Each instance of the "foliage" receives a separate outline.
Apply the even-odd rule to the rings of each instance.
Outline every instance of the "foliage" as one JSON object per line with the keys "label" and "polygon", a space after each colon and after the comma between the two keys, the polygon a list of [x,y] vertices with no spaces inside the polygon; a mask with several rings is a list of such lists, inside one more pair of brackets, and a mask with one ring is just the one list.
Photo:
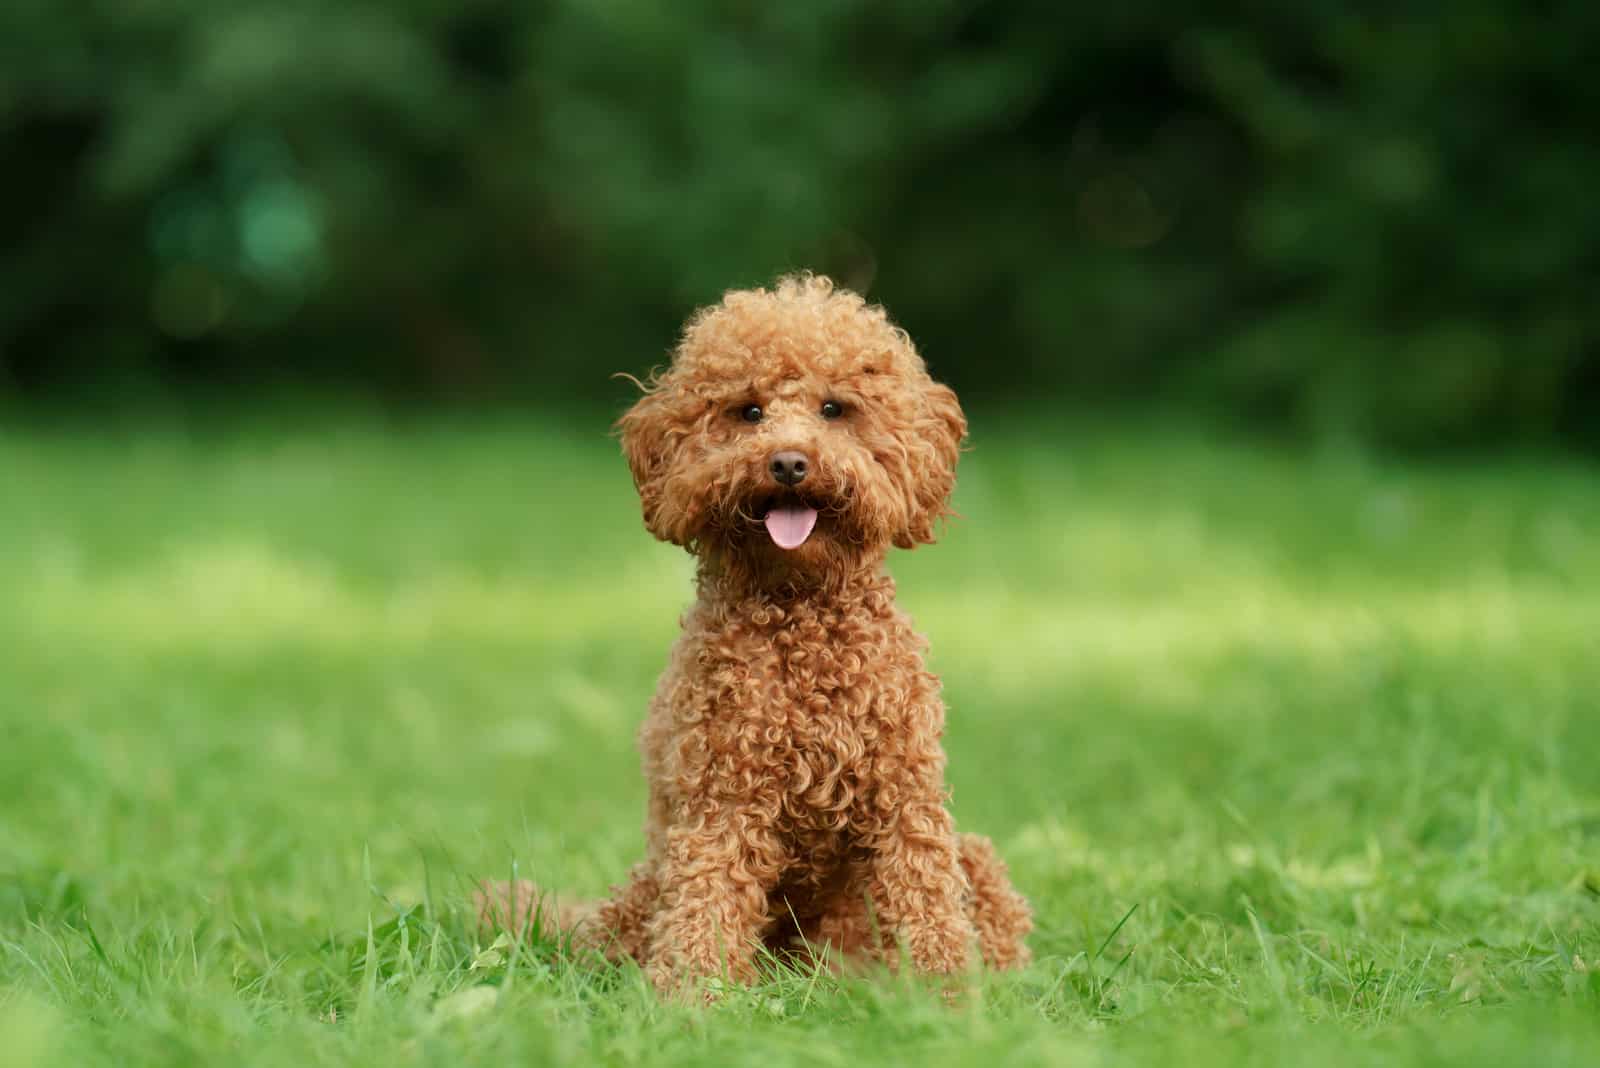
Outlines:
{"label": "foliage", "polygon": [[495,421],[383,428],[344,414],[298,432],[0,434],[0,485],[23,486],[0,525],[0,725],[0,1043],[9,1064],[190,1064],[1063,1064],[1591,1064],[1600,1033],[1600,724],[1591,592],[1600,580],[1600,489],[1578,467],[1507,461],[1430,470],[1332,454],[1297,458],[1143,426],[1041,446],[1039,429],[979,424],[947,540],[894,559],[904,602],[927,634],[952,707],[947,740],[958,822],[993,835],[1038,911],[1037,963],[953,1010],[914,985],[781,972],[706,1013],[657,1004],[636,969],[608,969],[480,936],[465,911],[473,879],[525,875],[577,894],[597,893],[637,858],[644,798],[632,737],[689,590],[684,556],[647,538],[621,461],[596,433]]}
{"label": "foliage", "polygon": [[1064,15],[1056,5],[957,1],[751,5],[712,0],[660,4],[414,0],[327,5],[257,0],[62,4],[17,0],[0,9],[0,220],[0,379],[19,387],[78,380],[118,388],[151,367],[182,379],[341,379],[445,393],[597,396],[614,370],[641,371],[660,358],[688,307],[789,268],[819,266],[883,299],[918,337],[940,371],[970,395],[1189,396],[1280,425],[1419,443],[1586,431],[1587,392],[1600,388],[1600,314],[1593,311],[1600,204],[1588,193],[1600,164],[1590,126],[1600,101],[1584,48],[1600,25],[1594,6],[1563,2],[1554,12],[1498,0],[1372,13],[1332,0],[1199,11],[1139,0]]}

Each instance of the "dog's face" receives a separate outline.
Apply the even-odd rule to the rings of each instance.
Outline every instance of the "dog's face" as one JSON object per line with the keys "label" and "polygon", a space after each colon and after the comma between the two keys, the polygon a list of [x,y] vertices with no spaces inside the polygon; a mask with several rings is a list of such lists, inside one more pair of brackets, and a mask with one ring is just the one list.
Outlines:
{"label": "dog's face", "polygon": [[931,542],[947,507],[966,423],[953,391],[931,379],[909,339],[881,311],[819,277],[783,279],[773,290],[734,291],[690,321],[670,367],[619,422],[624,450],[641,498],[645,523],[656,537],[775,576],[838,570],[889,548]]}

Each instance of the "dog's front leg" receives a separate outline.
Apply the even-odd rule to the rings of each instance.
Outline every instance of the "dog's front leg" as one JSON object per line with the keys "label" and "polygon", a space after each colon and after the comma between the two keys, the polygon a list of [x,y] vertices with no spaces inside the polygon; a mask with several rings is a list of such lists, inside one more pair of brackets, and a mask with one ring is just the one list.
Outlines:
{"label": "dog's front leg", "polygon": [[965,970],[971,961],[971,947],[976,936],[965,902],[969,889],[961,864],[953,822],[940,797],[916,798],[901,805],[888,832],[880,839],[873,857],[869,896],[876,922],[903,945],[916,972],[934,975],[947,975]]}
{"label": "dog's front leg", "polygon": [[753,956],[768,914],[768,898],[785,863],[781,841],[774,831],[745,806],[706,806],[691,819],[669,829],[659,874],[661,907],[649,923],[650,960],[646,972],[659,992],[670,993],[711,976],[725,975],[733,981],[746,982],[754,978]]}

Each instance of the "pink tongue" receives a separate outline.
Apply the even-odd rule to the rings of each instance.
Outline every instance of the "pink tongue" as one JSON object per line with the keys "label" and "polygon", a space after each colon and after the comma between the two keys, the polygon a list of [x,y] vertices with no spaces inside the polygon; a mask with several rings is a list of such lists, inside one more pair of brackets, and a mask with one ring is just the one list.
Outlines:
{"label": "pink tongue", "polygon": [[767,514],[764,521],[772,540],[782,549],[793,550],[804,544],[814,528],[818,515],[816,509],[795,505],[774,506]]}

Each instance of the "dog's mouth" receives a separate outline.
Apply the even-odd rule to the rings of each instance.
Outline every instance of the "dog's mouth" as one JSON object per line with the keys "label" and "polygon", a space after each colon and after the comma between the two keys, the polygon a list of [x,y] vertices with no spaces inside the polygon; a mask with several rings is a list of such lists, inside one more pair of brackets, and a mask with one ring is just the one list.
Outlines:
{"label": "dog's mouth", "polygon": [[784,551],[791,551],[800,548],[812,536],[820,513],[815,506],[798,497],[784,495],[770,497],[758,503],[756,513],[774,544]]}

